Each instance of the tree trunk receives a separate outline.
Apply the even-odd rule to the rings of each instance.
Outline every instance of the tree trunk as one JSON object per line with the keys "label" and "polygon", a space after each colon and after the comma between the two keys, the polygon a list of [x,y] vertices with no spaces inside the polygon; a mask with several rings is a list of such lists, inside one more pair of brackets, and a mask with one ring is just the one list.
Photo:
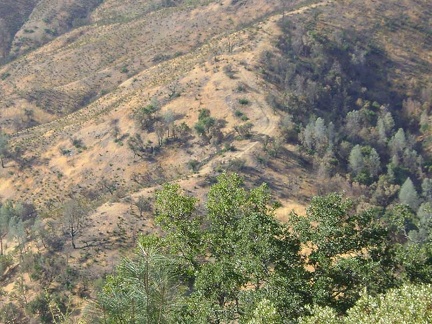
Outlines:
{"label": "tree trunk", "polygon": [[71,240],[72,246],[74,249],[78,249],[77,248],[75,244],[75,242],[74,235],[71,235]]}

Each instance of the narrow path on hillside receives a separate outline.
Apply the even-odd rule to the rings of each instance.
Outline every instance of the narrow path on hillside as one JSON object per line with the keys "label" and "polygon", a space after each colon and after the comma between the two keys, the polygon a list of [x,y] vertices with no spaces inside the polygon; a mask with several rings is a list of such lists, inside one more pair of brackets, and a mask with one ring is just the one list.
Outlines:
{"label": "narrow path on hillside", "polygon": [[[258,106],[262,114],[262,117],[265,121],[265,125],[258,128],[254,128],[254,132],[258,135],[270,136],[271,137],[276,135],[278,126],[280,119],[279,115],[261,98],[255,95],[252,90],[249,95],[253,97],[254,101]],[[213,166],[215,163],[231,159],[239,159],[249,155],[255,147],[261,143],[259,140],[248,143],[245,147],[241,147],[239,151],[224,157],[216,156],[208,161],[193,177],[202,177],[212,172]],[[266,21],[258,23],[258,25],[262,25],[263,30],[267,31],[271,30],[271,37],[277,36],[280,31],[276,24],[284,16],[289,16],[299,14],[311,9],[331,4],[333,1],[329,0],[318,3],[302,7],[296,10],[284,13],[284,15],[280,14],[276,14],[267,19]],[[258,78],[250,78],[243,69],[240,72],[242,81],[250,88],[256,91],[265,91],[265,89],[257,83],[259,82],[265,85],[265,82]]]}
{"label": "narrow path on hillside", "polygon": [[[244,31],[252,33],[261,32],[259,43],[265,44],[264,49],[272,44],[273,40],[280,32],[277,23],[283,15],[279,13],[273,15],[242,30],[228,35],[224,35],[213,39],[207,44],[193,52],[153,67],[134,77],[145,81],[138,81],[130,88],[126,81],[113,94],[108,96],[105,104],[93,103],[81,111],[76,112],[56,121],[17,133],[11,140],[13,145],[21,145],[25,148],[36,151],[54,144],[59,137],[71,133],[78,132],[88,123],[98,123],[94,120],[99,116],[104,116],[114,109],[126,104],[130,96],[134,95],[138,87],[142,87],[141,82],[149,86],[163,85],[195,68],[200,64],[207,61],[210,54],[214,55],[214,48],[221,48],[221,43],[232,37],[241,39],[244,35]],[[280,117],[266,102],[265,95],[268,91],[267,85],[261,78],[259,74],[240,68],[239,77],[249,89],[254,89],[249,94],[256,110],[253,132],[258,135],[276,136]],[[220,155],[206,156],[206,162],[198,173],[185,175],[182,181],[186,184],[191,178],[196,183],[198,178],[211,174],[214,170],[215,165],[234,159],[247,159],[252,156],[254,150],[258,149],[261,142],[257,140],[249,141],[236,142],[238,150],[234,152],[226,152],[225,156]],[[285,16],[295,15],[317,7],[329,5],[333,1],[327,1],[311,4],[289,12],[285,12]],[[139,191],[143,192],[159,187],[155,186]],[[257,55],[252,60],[257,62]]]}
{"label": "narrow path on hillside", "polygon": [[[49,123],[24,130],[16,133],[11,136],[12,142],[18,144],[22,144],[27,140],[31,141],[30,145],[35,145],[38,139],[46,139],[49,137],[54,136],[68,127],[79,127],[84,123],[113,109],[117,108],[131,93],[121,87],[113,92],[113,96],[108,98],[108,104],[100,105],[96,102],[85,108]],[[162,63],[140,73],[144,76],[148,85],[154,86],[164,81],[168,82],[172,80],[189,69],[190,70],[194,68],[199,60],[206,56],[217,43],[221,41],[221,37],[225,38],[231,36],[222,35],[216,37],[207,44],[187,55],[171,60]],[[284,16],[296,15],[311,9],[330,4],[334,0],[328,0],[319,3],[311,4],[289,12],[285,12]],[[264,21],[259,22],[254,25],[267,25],[276,23],[283,15],[279,13],[268,18]],[[137,74],[133,79],[140,78]],[[126,81],[125,84],[131,81]]]}
{"label": "narrow path on hillside", "polygon": [[[258,77],[251,77],[246,70],[240,69],[240,78],[250,89],[254,89],[249,93],[252,99],[260,111],[262,122],[254,128],[254,132],[261,135],[276,136],[280,116],[269,106],[265,100],[265,96],[261,96],[256,93],[264,93],[269,90],[262,79]],[[196,173],[181,176],[181,178],[173,181],[186,190],[192,190],[197,187],[197,182],[213,172],[216,164],[227,160],[227,159],[248,157],[261,141],[253,141],[246,144],[237,151],[228,156],[216,155],[207,161],[207,163]],[[95,215],[105,212],[112,209],[117,211],[112,214],[118,215],[123,213],[126,214],[131,212],[129,204],[119,202],[114,204],[108,203],[101,206],[95,211]],[[268,18],[266,21],[255,24],[263,28],[266,34],[270,32],[271,37],[276,36],[279,30],[276,24],[282,16],[282,14],[278,14]],[[130,195],[136,200],[139,196],[151,197],[155,191],[161,188],[160,184],[144,188]],[[310,9],[330,4],[333,1],[325,1],[320,3],[309,5],[293,11],[285,13],[285,16],[298,14]],[[289,205],[300,208],[295,204]]]}

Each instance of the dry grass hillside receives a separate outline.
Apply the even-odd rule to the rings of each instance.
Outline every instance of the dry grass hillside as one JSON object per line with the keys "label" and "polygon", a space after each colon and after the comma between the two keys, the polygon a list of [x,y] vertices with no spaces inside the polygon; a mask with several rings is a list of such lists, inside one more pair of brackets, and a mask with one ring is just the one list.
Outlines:
{"label": "dry grass hillside", "polygon": [[[62,205],[71,198],[81,201],[91,210],[87,225],[76,242],[80,248],[74,251],[67,240],[61,253],[70,265],[83,272],[83,277],[96,278],[103,272],[110,271],[119,258],[119,249],[131,247],[137,234],[156,231],[150,210],[141,217],[134,203],[140,195],[151,198],[163,182],[177,182],[190,193],[202,197],[216,175],[225,170],[243,173],[249,185],[267,182],[283,206],[276,214],[283,221],[292,208],[302,214],[309,199],[327,185],[326,191],[334,184],[320,183],[312,169],[312,162],[294,145],[281,140],[280,123],[285,114],[269,104],[268,94],[283,95],[280,88],[264,78],[263,52],[278,52],[275,46],[281,33],[278,22],[284,16],[295,22],[314,18],[322,31],[337,36],[337,31],[343,29],[370,33],[370,26],[376,26],[372,38],[386,54],[386,78],[378,81],[390,84],[391,93],[381,95],[385,99],[404,91],[404,96],[419,93],[431,83],[432,49],[432,31],[424,26],[431,25],[432,7],[428,1],[397,0],[387,4],[379,1],[331,0],[322,1],[240,0],[138,1],[98,0],[17,1],[28,10],[18,11],[23,23],[6,35],[0,28],[0,43],[3,56],[16,57],[0,67],[0,127],[9,137],[10,150],[15,154],[4,158],[5,168],[0,168],[0,197],[34,204],[47,225],[60,217]],[[206,108],[217,124],[198,135],[195,127]],[[144,126],[137,121],[138,114],[151,105],[158,107],[151,125]],[[14,272],[11,268],[0,282],[7,292],[2,298],[8,301],[14,290]],[[42,286],[25,277],[28,290],[39,291]],[[355,195],[355,188],[348,186],[341,188]],[[273,147],[275,154],[268,156],[267,147]],[[0,25],[8,23],[2,15]],[[44,249],[35,245],[31,249]]]}
{"label": "dry grass hillside", "polygon": [[[33,201],[42,208],[60,203],[69,195],[85,190],[99,191],[101,178],[115,183],[127,192],[138,184],[130,180],[148,172],[151,176],[146,186],[153,184],[159,176],[153,169],[164,169],[161,181],[177,178],[187,173],[187,161],[194,160],[208,162],[205,174],[212,170],[210,163],[219,163],[251,153],[258,142],[257,137],[252,140],[237,140],[233,127],[243,122],[234,113],[243,110],[245,118],[254,124],[253,131],[257,136],[276,135],[278,117],[264,101],[268,87],[257,72],[260,51],[270,48],[273,39],[278,32],[273,20],[258,22],[261,18],[278,9],[279,2],[266,2],[265,7],[258,1],[246,4],[212,3],[205,6],[189,6],[161,9],[143,16],[130,14],[141,8],[132,9],[120,24],[112,17],[113,3],[106,2],[93,13],[94,24],[78,28],[4,66],[1,73],[11,74],[2,82],[3,104],[2,116],[4,130],[12,133],[12,145],[23,150],[24,167],[10,160],[2,172],[5,178],[2,187],[2,197]],[[215,146],[206,145],[196,136],[187,144],[176,142],[168,146],[150,163],[134,156],[126,143],[138,130],[133,120],[134,111],[148,104],[153,97],[162,103],[161,113],[173,110],[177,125],[184,121],[192,128],[198,117],[198,110],[208,107],[213,117],[226,121],[222,132],[228,143],[237,148],[235,152],[220,153],[222,143]],[[143,133],[145,141],[158,142],[155,132]],[[16,128],[35,122],[43,124],[16,132]],[[85,148],[73,146],[74,140],[79,140]],[[246,97],[248,102],[245,106],[238,102]],[[116,8],[115,13],[121,15],[122,9]],[[31,109],[32,116],[24,115]],[[175,10],[176,20],[172,19]]]}
{"label": "dry grass hillside", "polygon": [[[251,23],[276,10],[280,4],[277,0],[267,2],[263,5],[257,1],[244,5],[240,2],[236,4],[213,2],[205,6],[189,6],[185,4],[178,7],[148,8],[150,2],[125,3],[114,8],[114,4],[109,1],[102,3],[88,19],[88,23],[56,38],[48,44],[21,56],[0,71],[3,76],[2,89],[3,106],[7,107],[2,115],[2,126],[14,131],[27,126],[16,117],[24,117],[25,109],[33,111],[34,122],[43,123],[77,110],[117,88],[119,84],[163,61],[184,55],[208,42],[213,38],[229,34],[241,27]],[[36,25],[45,20],[44,16],[35,11],[27,23]],[[41,3],[37,10],[44,11],[46,6]],[[177,19],[171,19],[174,14]]]}

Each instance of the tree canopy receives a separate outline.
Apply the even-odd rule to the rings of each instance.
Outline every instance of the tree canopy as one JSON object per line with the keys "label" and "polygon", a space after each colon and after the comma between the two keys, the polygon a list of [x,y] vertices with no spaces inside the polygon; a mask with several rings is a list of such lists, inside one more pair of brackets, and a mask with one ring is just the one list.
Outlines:
{"label": "tree canopy", "polygon": [[[182,191],[178,185],[167,184],[155,194],[155,220],[162,230],[162,237],[141,236],[134,256],[123,261],[114,274],[107,278],[97,303],[105,323],[223,323],[235,321],[241,323],[285,323],[301,317],[305,324],[316,319],[325,318],[336,323],[341,314],[361,313],[360,303],[372,302],[374,297],[405,284],[430,282],[432,248],[427,241],[404,243],[399,238],[409,208],[403,205],[393,211],[397,216],[391,217],[377,209],[359,209],[355,202],[336,194],[313,198],[305,216],[292,213],[287,224],[275,220],[274,212],[277,205],[266,184],[250,189],[246,187],[241,177],[235,174],[222,174],[210,189],[204,203]],[[428,216],[422,212],[422,225]],[[306,317],[311,311],[312,317]]]}

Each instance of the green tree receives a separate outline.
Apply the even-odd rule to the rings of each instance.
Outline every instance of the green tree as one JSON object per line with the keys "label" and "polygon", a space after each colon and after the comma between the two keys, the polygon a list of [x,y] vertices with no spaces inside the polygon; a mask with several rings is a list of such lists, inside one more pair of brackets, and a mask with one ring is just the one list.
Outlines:
{"label": "green tree", "polygon": [[275,324],[282,323],[282,321],[279,315],[275,306],[267,299],[264,299],[258,303],[256,308],[253,313],[253,317],[246,323],[248,324]]}
{"label": "green tree", "polygon": [[370,151],[367,161],[367,163],[370,175],[374,177],[376,177],[379,173],[381,168],[381,164],[380,157],[376,150],[373,147]]}
{"label": "green tree", "polygon": [[426,178],[424,179],[423,179],[421,187],[422,187],[422,194],[423,198],[429,201],[432,201],[432,179]]}
{"label": "green tree", "polygon": [[27,234],[24,225],[23,221],[16,216],[15,216],[10,219],[9,223],[9,227],[8,234],[11,238],[16,240],[18,244],[17,249],[18,247],[20,254],[21,259],[23,254],[23,253],[27,239]]}
{"label": "green tree", "polygon": [[186,195],[182,194],[179,186],[174,184],[165,184],[162,190],[156,192],[155,211],[156,215],[155,220],[158,225],[167,233],[165,239],[168,243],[173,253],[179,253],[187,263],[187,272],[193,272],[198,270],[198,257],[200,253],[202,240],[200,228],[202,223],[202,218],[196,212],[197,199]]}
{"label": "green tree", "polygon": [[409,236],[411,240],[417,243],[421,243],[432,242],[432,203],[427,202],[422,204],[421,204],[417,212],[417,229],[409,231]]}
{"label": "green tree", "polygon": [[341,317],[332,309],[328,307],[324,307],[314,306],[312,310],[312,316],[300,318],[300,324],[311,324],[324,323],[335,324],[339,323],[344,324],[353,324],[362,323],[366,324],[385,323],[405,323],[409,324],[428,323],[432,322],[432,310],[430,306],[430,301],[432,297],[432,287],[429,285],[405,285],[399,288],[390,290],[385,294],[374,296],[365,291],[362,296],[351,309],[349,309],[346,317]]}
{"label": "green tree", "polygon": [[349,167],[352,171],[355,176],[356,176],[362,172],[365,165],[364,159],[360,145],[355,145],[351,151],[351,152],[349,156]]}
{"label": "green tree", "polygon": [[408,238],[408,233],[415,217],[413,210],[406,204],[398,204],[387,209],[384,218],[389,229],[392,237],[393,241],[400,243],[405,243]]}
{"label": "green tree", "polygon": [[210,116],[210,110],[204,108],[199,111],[198,121],[195,125],[194,127],[199,136],[208,136],[209,131],[211,127],[213,127],[216,123],[216,119]]}
{"label": "green tree", "polygon": [[359,138],[359,134],[362,128],[362,122],[363,124],[362,117],[360,111],[351,111],[347,113],[346,118],[346,126],[345,124],[346,131],[348,135],[351,139],[355,140]]}
{"label": "green tree", "polygon": [[166,124],[164,122],[156,121],[154,124],[154,129],[157,136],[158,142],[159,147],[161,147],[163,143],[165,132],[166,132],[168,128]]}
{"label": "green tree", "polygon": [[[157,238],[151,237],[140,237],[133,258],[124,258],[121,263],[116,269],[116,273],[108,277],[97,299],[92,317],[98,318],[104,323],[124,323],[130,324],[153,323],[174,323],[176,309],[184,288],[176,271],[177,258],[163,251],[163,247]],[[97,314],[98,309],[103,314]]]}
{"label": "green tree", "polygon": [[394,285],[396,280],[393,271],[393,264],[388,244],[388,232],[385,226],[378,220],[378,214],[376,210],[367,210],[356,214],[353,202],[349,200],[343,200],[339,194],[331,194],[324,197],[314,197],[307,211],[306,217],[291,213],[289,225],[304,247],[310,250],[305,266],[310,269],[310,287],[314,304],[332,306],[339,312],[344,311],[353,305],[365,287],[371,292],[381,292]]}
{"label": "green tree", "polygon": [[406,241],[408,242],[404,244],[395,244],[395,254],[394,259],[398,264],[399,275],[402,281],[407,282],[420,284],[425,283],[432,284],[432,246],[431,242]]}
{"label": "green tree", "polygon": [[244,138],[248,138],[251,137],[252,133],[251,132],[254,125],[250,122],[249,122],[242,124],[234,127],[234,128],[240,136]]}
{"label": "green tree", "polygon": [[379,137],[379,142],[381,145],[386,144],[388,139],[387,134],[387,133],[384,121],[381,117],[378,117],[377,125],[377,129]]}
{"label": "green tree", "polygon": [[[304,296],[299,293],[299,287],[303,285],[304,273],[299,254],[300,246],[287,229],[274,219],[272,203],[272,198],[266,184],[248,191],[242,185],[242,179],[237,175],[228,175],[224,174],[218,178],[218,183],[211,187],[208,195],[206,223],[209,223],[206,235],[207,253],[215,262],[204,264],[201,271],[197,277],[196,292],[213,301],[214,319],[223,321],[237,318],[251,305],[250,300],[263,299],[263,293],[285,316],[292,316],[302,308],[297,307],[304,302]],[[282,281],[292,289],[282,292],[276,289]],[[288,299],[291,303],[285,303]]]}
{"label": "green tree", "polygon": [[[432,282],[432,247],[427,236],[422,241],[414,239],[417,229],[429,226],[430,212],[424,205],[419,211],[417,220],[408,205],[399,205],[385,213],[374,209],[361,209],[352,201],[335,194],[313,199],[304,217],[291,212],[288,224],[282,224],[274,218],[275,204],[267,186],[263,185],[249,190],[237,174],[222,174],[210,188],[205,203],[200,204],[198,199],[185,193],[177,184],[166,184],[156,194],[155,219],[163,231],[161,237],[141,237],[134,257],[122,261],[115,274],[108,277],[98,299],[98,308],[102,313],[95,316],[105,323],[279,323],[305,315],[310,306],[313,314],[322,313],[320,318],[326,323],[336,323],[339,316],[354,306],[366,290],[372,297],[404,282],[427,283]],[[410,241],[407,232],[412,236]]]}
{"label": "green tree", "polygon": [[394,128],[395,124],[394,119],[391,113],[392,112],[386,112],[383,117],[383,119],[387,136],[393,135],[392,134],[393,131],[394,133]]}
{"label": "green tree", "polygon": [[399,129],[389,142],[388,144],[392,155],[398,155],[398,156],[402,155],[402,154],[404,150],[407,146],[407,141],[406,137],[405,132],[402,128],[399,128]]}
{"label": "green tree", "polygon": [[430,130],[431,120],[429,115],[428,114],[427,109],[424,109],[421,114],[420,117],[419,126],[420,124],[420,130],[423,134],[427,134],[428,130]]}
{"label": "green tree", "polygon": [[315,122],[314,129],[314,136],[315,146],[317,151],[321,156],[325,152],[328,145],[328,130],[323,119],[319,117],[318,117]]}
{"label": "green tree", "polygon": [[314,148],[314,124],[311,120],[301,132],[299,137],[302,144],[309,152],[312,152]]}
{"label": "green tree", "polygon": [[[164,240],[172,253],[180,256],[185,267],[182,271],[189,278],[191,294],[182,313],[183,321],[187,322],[197,314],[201,314],[205,322],[216,323],[237,320],[251,314],[257,303],[267,297],[279,311],[291,316],[300,311],[306,297],[298,292],[304,287],[302,275],[304,271],[301,265],[298,241],[294,240],[287,229],[274,219],[273,213],[272,200],[268,187],[264,185],[249,191],[245,189],[239,176],[223,174],[209,191],[204,213],[198,211],[196,199],[182,193],[177,185],[167,184],[156,196],[156,220],[166,232]],[[287,301],[291,302],[287,308]]]}
{"label": "green tree", "polygon": [[170,136],[170,132],[171,132],[171,136],[175,136],[175,127],[174,123],[176,118],[174,112],[170,109],[163,114],[163,120],[165,124],[167,127],[167,135],[168,139]]}
{"label": "green tree", "polygon": [[293,117],[290,115],[285,115],[281,120],[279,125],[283,136],[286,141],[291,142],[296,142],[296,141],[298,137],[297,130],[297,126],[293,120]]}
{"label": "green tree", "polygon": [[402,204],[406,204],[407,205],[415,211],[417,210],[419,203],[419,199],[418,194],[411,179],[408,177],[403,184],[399,192],[399,199]]}
{"label": "green tree", "polygon": [[153,126],[155,122],[157,119],[157,114],[160,109],[160,105],[157,99],[153,97],[150,104],[137,110],[134,115],[134,118],[137,124],[144,130],[150,130]]}

